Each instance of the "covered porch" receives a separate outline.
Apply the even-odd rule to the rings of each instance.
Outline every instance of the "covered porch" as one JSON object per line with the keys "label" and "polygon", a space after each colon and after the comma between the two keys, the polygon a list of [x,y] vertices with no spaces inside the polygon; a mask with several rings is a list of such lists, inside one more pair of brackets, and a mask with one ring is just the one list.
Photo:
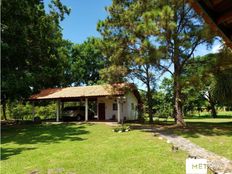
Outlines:
{"label": "covered porch", "polygon": [[[70,99],[58,99],[54,100],[56,103],[56,122],[64,121],[62,119],[62,115],[64,110],[67,105],[70,106],[74,106],[74,103],[76,103],[75,107],[76,106],[83,106],[84,108],[84,121],[114,121],[121,122],[123,118],[122,116],[123,112],[124,103],[123,99],[126,98],[122,96],[118,96],[109,99],[108,97],[95,97],[76,98]],[[94,112],[94,117],[92,118],[93,117],[90,118],[89,112]],[[36,101],[31,101],[34,102]],[[69,104],[72,103],[71,105]]]}
{"label": "covered porch", "polygon": [[[56,102],[56,122],[62,121],[62,117],[63,113],[62,113],[67,105],[67,103],[73,103],[77,106],[81,106],[83,110],[83,119],[81,120],[87,121],[91,120],[89,117],[90,110],[94,112],[94,120],[105,121],[107,120],[121,122],[127,115],[127,111],[128,109],[126,105],[125,106],[126,99],[124,91],[111,85],[96,85],[94,86],[75,87],[61,88],[55,88],[45,89],[41,91],[37,94],[30,96],[29,100],[33,103],[37,101],[42,101],[47,100]],[[32,112],[34,117],[35,112],[33,110]]]}

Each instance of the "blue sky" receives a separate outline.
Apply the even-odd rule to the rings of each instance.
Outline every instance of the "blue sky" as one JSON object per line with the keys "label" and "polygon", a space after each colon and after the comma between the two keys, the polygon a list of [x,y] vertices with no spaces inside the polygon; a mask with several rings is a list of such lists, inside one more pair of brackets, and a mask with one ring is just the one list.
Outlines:
{"label": "blue sky", "polygon": [[[71,14],[64,19],[65,20],[61,22],[61,26],[63,29],[63,37],[66,39],[70,40],[75,43],[82,43],[88,37],[92,36],[96,36],[96,37],[100,36],[96,29],[97,22],[106,18],[107,14],[106,10],[105,12],[105,7],[110,5],[111,4],[111,0],[61,0],[62,3],[71,8]],[[44,0],[46,7],[50,0]]]}
{"label": "blue sky", "polygon": [[[61,0],[62,3],[71,8],[71,14],[68,16],[66,16],[65,20],[61,22],[61,26],[63,29],[63,37],[75,43],[81,43],[91,36],[100,37],[100,34],[96,31],[97,22],[106,18],[107,16],[107,12],[105,11],[105,7],[110,5],[111,4],[111,0]],[[211,50],[207,50],[205,46],[200,46],[195,53],[195,56],[200,55],[204,55],[208,53],[217,51],[217,50],[219,46],[218,42],[216,42]],[[50,0],[44,0],[46,8]]]}
{"label": "blue sky", "polygon": [[[111,0],[61,0],[62,3],[71,8],[71,13],[70,15],[65,17],[64,21],[61,22],[61,26],[63,29],[63,37],[75,43],[81,43],[91,36],[100,37],[100,34],[97,32],[96,27],[99,20],[104,20],[107,16],[107,12],[105,11],[105,7],[110,5],[111,4]],[[213,49],[207,50],[206,46],[203,45],[198,47],[195,53],[195,56],[209,54],[207,53],[213,52],[217,52],[217,51],[219,47],[219,42],[215,42],[215,43],[212,48]],[[46,9],[50,0],[44,0]],[[168,77],[170,76],[167,72],[163,77]]]}

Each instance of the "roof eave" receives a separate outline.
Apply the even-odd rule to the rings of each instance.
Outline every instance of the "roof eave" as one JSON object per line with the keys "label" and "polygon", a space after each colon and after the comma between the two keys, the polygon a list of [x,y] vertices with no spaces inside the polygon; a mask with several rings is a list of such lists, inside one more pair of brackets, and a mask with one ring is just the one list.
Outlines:
{"label": "roof eave", "polygon": [[231,48],[232,50],[232,42],[229,37],[229,36],[226,35],[216,23],[211,17],[205,10],[197,0],[188,0],[188,1],[194,10],[201,16],[202,16],[205,21],[212,29],[214,31],[220,35],[224,40],[227,46]]}

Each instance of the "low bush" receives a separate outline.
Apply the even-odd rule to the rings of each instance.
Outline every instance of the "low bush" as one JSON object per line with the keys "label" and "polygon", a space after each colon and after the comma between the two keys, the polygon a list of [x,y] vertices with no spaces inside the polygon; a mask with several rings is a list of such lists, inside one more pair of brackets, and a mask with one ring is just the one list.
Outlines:
{"label": "low bush", "polygon": [[130,127],[128,126],[123,125],[121,126],[120,126],[116,128],[113,129],[113,132],[119,132],[117,133],[126,132],[130,131]]}
{"label": "low bush", "polygon": [[46,106],[39,106],[35,107],[35,115],[36,117],[40,117],[42,119],[51,119],[56,117],[56,105],[54,104],[50,104]]}
{"label": "low bush", "polygon": [[21,104],[23,103],[19,103],[15,105],[12,109],[12,115],[14,119],[21,120],[27,120],[32,118],[32,104],[31,106],[28,102],[26,105]]}
{"label": "low bush", "polygon": [[[11,111],[11,118],[17,120],[33,120],[33,106],[29,103],[24,104],[20,103],[17,103],[13,105]],[[45,106],[35,106],[34,110],[35,114],[35,117],[38,117],[42,119],[42,120],[47,119],[51,119],[56,117],[56,105],[54,104],[49,104]]]}

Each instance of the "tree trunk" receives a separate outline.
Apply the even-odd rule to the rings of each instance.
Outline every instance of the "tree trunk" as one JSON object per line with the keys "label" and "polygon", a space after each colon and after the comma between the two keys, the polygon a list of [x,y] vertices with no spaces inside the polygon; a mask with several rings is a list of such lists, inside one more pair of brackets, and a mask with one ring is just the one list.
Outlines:
{"label": "tree trunk", "polygon": [[12,116],[12,102],[10,100],[8,106],[10,107],[8,108],[9,112],[9,116],[12,120],[13,117]]}
{"label": "tree trunk", "polygon": [[212,118],[216,118],[217,116],[217,114],[215,106],[215,102],[211,101],[209,102],[210,104],[211,114]]}
{"label": "tree trunk", "polygon": [[[173,106],[173,111],[172,116],[174,119],[175,123],[177,123],[176,112],[175,106],[174,108]],[[176,96],[175,91],[174,89],[173,100],[173,105],[175,105],[175,100]]]}
{"label": "tree trunk", "polygon": [[215,103],[211,104],[211,114],[212,118],[216,118],[217,117],[217,113],[215,108],[215,104],[213,104]]}
{"label": "tree trunk", "polygon": [[148,106],[149,122],[151,125],[153,122],[153,111],[152,109],[153,105],[152,98],[152,94],[150,82],[149,67],[151,66],[147,65],[145,69],[146,71],[146,76],[147,82],[146,80],[147,92],[146,94],[147,98]]}
{"label": "tree trunk", "polygon": [[153,108],[152,101],[152,95],[150,89],[148,92],[147,90],[147,95],[148,105],[148,109],[149,119],[149,123],[151,123],[152,125],[153,121],[153,113],[152,106]]}
{"label": "tree trunk", "polygon": [[210,105],[211,114],[212,118],[216,118],[217,116],[216,108],[215,107],[216,103],[213,98],[210,91],[209,93],[208,91],[209,95],[208,93],[209,97],[208,95],[208,101]]}
{"label": "tree trunk", "polygon": [[174,107],[176,114],[175,116],[176,120],[176,124],[179,126],[184,126],[182,127],[186,126],[186,125],[183,118],[183,113],[182,102],[181,83],[180,78],[181,74],[179,61],[177,57],[176,56],[174,63],[174,99],[175,99],[174,103]]}
{"label": "tree trunk", "polygon": [[3,101],[2,103],[3,117],[4,120],[7,120],[6,115],[6,101]]}
{"label": "tree trunk", "polygon": [[153,122],[153,113],[152,106],[153,108],[152,99],[152,94],[150,84],[148,80],[147,85],[147,92],[146,97],[147,95],[148,108],[149,122],[150,123],[152,124]]}
{"label": "tree trunk", "polygon": [[174,84],[174,87],[176,91],[175,103],[176,119],[176,124],[181,126],[185,126],[185,123],[183,119],[183,115],[182,104],[181,95],[181,91],[179,82],[177,82],[175,86]]}

